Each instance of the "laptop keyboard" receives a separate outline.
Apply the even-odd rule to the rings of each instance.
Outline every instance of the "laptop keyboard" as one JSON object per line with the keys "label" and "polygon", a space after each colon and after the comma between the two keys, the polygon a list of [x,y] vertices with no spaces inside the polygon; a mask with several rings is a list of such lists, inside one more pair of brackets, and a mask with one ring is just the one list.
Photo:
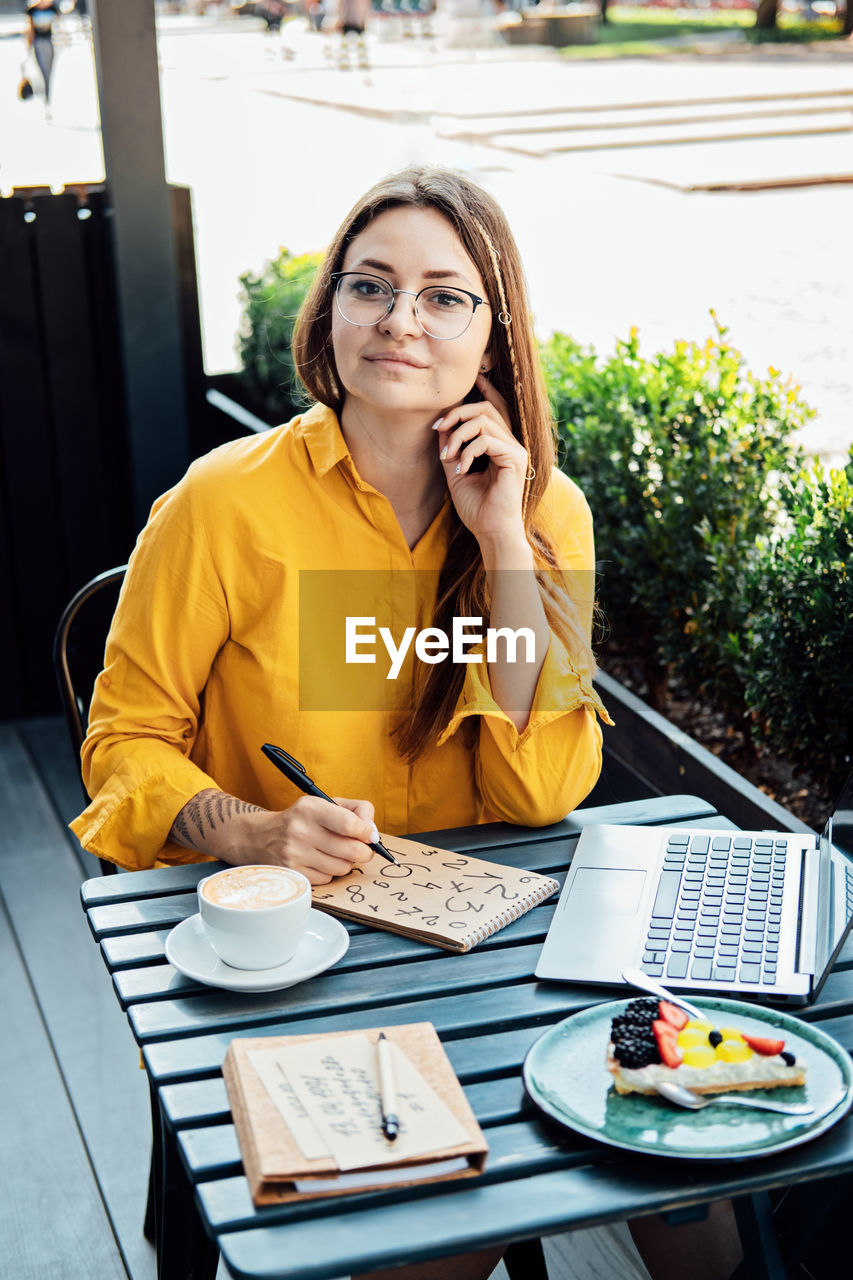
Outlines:
{"label": "laptop keyboard", "polygon": [[787,847],[785,838],[676,833],[669,838],[646,941],[642,969],[651,976],[775,985]]}

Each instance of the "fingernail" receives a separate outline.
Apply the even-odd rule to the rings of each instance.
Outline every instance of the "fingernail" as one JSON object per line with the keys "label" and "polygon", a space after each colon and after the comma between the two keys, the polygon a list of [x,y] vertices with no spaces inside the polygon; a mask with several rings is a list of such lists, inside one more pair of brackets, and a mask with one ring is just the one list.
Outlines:
{"label": "fingernail", "polygon": [[433,424],[432,429],[435,430],[439,429],[439,428],[444,421],[444,416],[442,416]]}
{"label": "fingernail", "polygon": [[374,822],[371,826],[371,843],[379,843],[380,839],[380,834],[377,827]]}
{"label": "fingernail", "polygon": [[461,469],[461,463],[460,463],[456,466],[454,474],[458,475],[460,473]]}
{"label": "fingernail", "polygon": [[441,451],[440,455],[440,459],[443,461],[446,459],[448,451],[449,446],[445,446]]}

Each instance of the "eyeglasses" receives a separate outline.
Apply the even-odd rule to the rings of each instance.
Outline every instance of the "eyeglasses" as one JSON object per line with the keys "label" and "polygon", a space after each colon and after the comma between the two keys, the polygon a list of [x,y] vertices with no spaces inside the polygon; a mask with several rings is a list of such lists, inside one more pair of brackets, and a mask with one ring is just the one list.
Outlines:
{"label": "eyeglasses", "polygon": [[428,286],[418,292],[393,288],[389,282],[378,276],[356,272],[339,272],[332,275],[338,311],[347,323],[361,327],[369,327],[378,324],[391,313],[399,294],[407,294],[414,298],[413,308],[415,317],[426,335],[439,340],[451,340],[461,337],[468,328],[479,305],[490,305],[485,299],[466,290],[442,285]]}

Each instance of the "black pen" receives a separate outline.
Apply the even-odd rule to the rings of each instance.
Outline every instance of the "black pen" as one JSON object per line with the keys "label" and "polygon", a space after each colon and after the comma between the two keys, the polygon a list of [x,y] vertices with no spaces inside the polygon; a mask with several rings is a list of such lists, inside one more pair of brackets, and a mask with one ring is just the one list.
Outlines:
{"label": "black pen", "polygon": [[386,1037],[384,1033],[380,1031],[377,1042],[377,1058],[381,1105],[382,1128],[385,1138],[391,1141],[397,1138],[399,1131],[399,1118],[397,1112],[397,1101],[391,1052],[391,1043]]}
{"label": "black pen", "polygon": [[[268,743],[261,748],[264,755],[296,786],[306,794],[323,799],[333,804],[337,803],[312,781],[301,763],[281,748]],[[400,866],[396,858],[385,847],[380,840],[367,843],[373,851],[395,865]]]}

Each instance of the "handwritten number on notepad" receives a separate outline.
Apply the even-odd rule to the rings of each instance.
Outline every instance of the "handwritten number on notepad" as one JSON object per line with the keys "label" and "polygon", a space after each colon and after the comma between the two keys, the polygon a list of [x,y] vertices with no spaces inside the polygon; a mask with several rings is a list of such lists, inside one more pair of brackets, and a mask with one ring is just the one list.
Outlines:
{"label": "handwritten number on notepad", "polygon": [[[456,899],[456,895],[453,895],[445,901],[445,909],[450,912],[456,912],[454,913],[469,911],[473,913],[481,913],[485,908],[485,903],[476,904],[467,899],[462,900],[462,906],[455,906],[451,905]],[[459,922],[457,922],[450,927],[457,927]]]}
{"label": "handwritten number on notepad", "polygon": [[428,868],[421,865],[409,862],[401,862],[398,867],[387,866],[383,868],[381,872],[383,879],[389,880],[401,879],[411,877],[416,870],[428,872]]}
{"label": "handwritten number on notepad", "polygon": [[507,887],[504,883],[500,882],[483,891],[486,894],[492,894],[498,891],[502,900],[510,901],[515,900],[519,897],[519,893],[512,893],[508,892]]}

